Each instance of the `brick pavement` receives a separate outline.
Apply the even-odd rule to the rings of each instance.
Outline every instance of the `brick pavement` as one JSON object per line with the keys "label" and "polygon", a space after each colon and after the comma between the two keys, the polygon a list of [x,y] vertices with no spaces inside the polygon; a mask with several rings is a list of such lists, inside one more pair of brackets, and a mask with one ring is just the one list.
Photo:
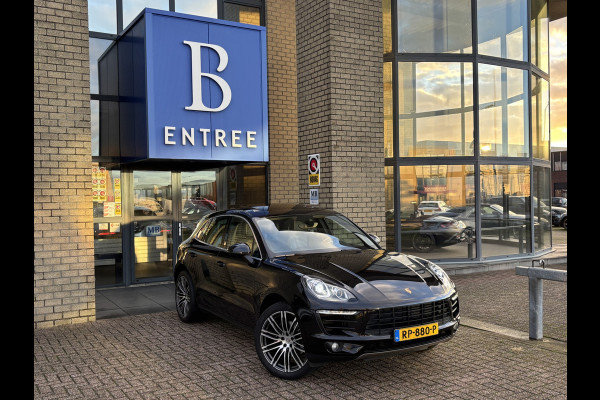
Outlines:
{"label": "brick pavement", "polygon": [[[545,304],[544,329],[559,345],[554,347],[543,341],[520,340],[507,336],[462,325],[454,339],[426,352],[400,355],[385,359],[357,361],[325,365],[300,381],[283,381],[269,375],[260,363],[255,353],[250,333],[215,317],[190,325],[181,323],[173,311],[102,320],[88,323],[35,330],[34,336],[34,394],[36,399],[276,399],[404,399],[422,399],[436,397],[447,399],[565,399],[567,395],[566,306],[566,285],[548,281],[544,287]],[[527,332],[527,278],[514,276],[514,270],[470,274],[453,277],[461,294],[461,315],[466,318],[485,321]]]}

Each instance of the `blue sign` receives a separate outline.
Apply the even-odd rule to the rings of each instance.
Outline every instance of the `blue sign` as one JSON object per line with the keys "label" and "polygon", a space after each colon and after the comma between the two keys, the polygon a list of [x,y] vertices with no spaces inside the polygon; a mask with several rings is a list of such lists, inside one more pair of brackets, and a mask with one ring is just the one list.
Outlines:
{"label": "blue sign", "polygon": [[146,226],[145,232],[147,237],[150,237],[161,236],[162,234],[161,226],[157,225],[148,225],[150,226]]}
{"label": "blue sign", "polygon": [[[146,8],[119,40],[118,63],[120,106],[120,137],[122,157],[157,159],[239,161],[268,162],[268,116],[266,58],[266,31],[264,27]],[[145,113],[135,106],[141,97],[145,102]],[[145,57],[145,65],[140,65],[139,56]],[[122,86],[126,88],[131,95],[123,94]],[[145,75],[145,81],[139,79],[139,75]]]}

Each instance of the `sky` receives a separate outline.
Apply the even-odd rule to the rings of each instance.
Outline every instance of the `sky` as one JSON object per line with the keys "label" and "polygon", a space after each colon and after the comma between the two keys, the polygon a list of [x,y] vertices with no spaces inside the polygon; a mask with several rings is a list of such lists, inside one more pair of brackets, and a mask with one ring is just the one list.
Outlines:
{"label": "sky", "polygon": [[551,144],[552,148],[559,147],[567,147],[567,17],[550,22],[550,103]]}

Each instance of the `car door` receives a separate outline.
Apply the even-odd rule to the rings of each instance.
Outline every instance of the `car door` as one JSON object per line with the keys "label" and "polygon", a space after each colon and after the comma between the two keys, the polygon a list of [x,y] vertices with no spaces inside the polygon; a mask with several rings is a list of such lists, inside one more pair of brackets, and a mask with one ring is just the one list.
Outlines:
{"label": "car door", "polygon": [[224,300],[228,298],[233,291],[234,287],[221,259],[219,258],[219,254],[225,250],[227,231],[227,227],[229,223],[229,216],[218,216],[210,219],[206,222],[207,226],[203,229],[201,234],[194,240],[190,247],[189,253],[189,257],[191,261],[194,278],[197,285],[198,293],[198,301],[200,306],[214,313],[219,314],[223,311],[225,307]]}
{"label": "car door", "polygon": [[[227,239],[226,243],[227,249],[219,253],[217,263],[222,266],[228,277],[228,281],[231,285],[231,291],[226,294],[224,298],[225,304],[225,311],[231,319],[246,325],[253,326],[254,322],[254,312],[255,274],[261,259],[261,255],[255,235],[249,223],[242,216],[231,216],[230,222],[228,226]],[[231,252],[231,246],[241,243],[247,244],[251,252],[250,257]]]}

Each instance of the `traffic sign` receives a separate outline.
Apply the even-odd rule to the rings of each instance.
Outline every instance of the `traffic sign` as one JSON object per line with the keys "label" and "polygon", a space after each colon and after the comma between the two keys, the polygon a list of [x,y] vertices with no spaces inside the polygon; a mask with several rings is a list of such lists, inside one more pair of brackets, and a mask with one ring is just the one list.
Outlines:
{"label": "traffic sign", "polygon": [[320,186],[320,154],[313,154],[308,156],[308,162],[309,182],[309,186]]}

